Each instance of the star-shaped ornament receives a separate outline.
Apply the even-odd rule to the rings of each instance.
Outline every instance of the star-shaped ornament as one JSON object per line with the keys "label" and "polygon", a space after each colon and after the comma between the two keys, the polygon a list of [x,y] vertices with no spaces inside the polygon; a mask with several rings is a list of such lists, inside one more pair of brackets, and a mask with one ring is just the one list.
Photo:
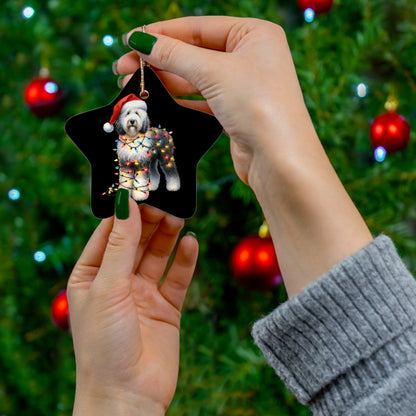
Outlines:
{"label": "star-shaped ornament", "polygon": [[[136,72],[118,96],[108,105],[72,117],[65,124],[66,133],[79,148],[91,164],[91,206],[93,214],[101,219],[114,215],[114,198],[118,188],[125,188],[138,203],[146,203],[181,218],[190,218],[196,210],[196,171],[198,162],[214,143],[222,132],[222,127],[213,116],[179,105],[170,95],[154,72],[147,66]],[[142,73],[148,93],[148,97],[141,95]]]}

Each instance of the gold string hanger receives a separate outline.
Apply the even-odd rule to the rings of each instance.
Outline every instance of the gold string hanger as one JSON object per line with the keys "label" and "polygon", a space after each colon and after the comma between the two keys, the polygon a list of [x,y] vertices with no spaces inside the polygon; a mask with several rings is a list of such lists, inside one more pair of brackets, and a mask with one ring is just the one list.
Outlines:
{"label": "gold string hanger", "polygon": [[[144,60],[140,57],[140,71],[141,75],[140,86],[140,98],[144,100],[146,100],[149,96],[150,95],[148,91],[145,89],[144,74],[144,67],[146,64]],[[144,24],[142,27],[142,32],[145,33],[146,33],[145,26]]]}

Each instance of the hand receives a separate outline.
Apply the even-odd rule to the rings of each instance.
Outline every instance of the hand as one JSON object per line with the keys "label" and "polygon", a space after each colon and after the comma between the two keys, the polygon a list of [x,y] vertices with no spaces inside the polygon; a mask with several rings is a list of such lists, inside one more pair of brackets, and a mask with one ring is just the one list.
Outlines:
{"label": "hand", "polygon": [[[323,149],[306,108],[283,28],[262,20],[215,16],[211,17],[191,17],[156,23],[146,26],[146,32],[156,36],[157,40],[149,54],[133,51],[121,57],[115,68],[121,74],[130,74],[138,68],[140,56],[154,68],[172,95],[201,94],[207,101],[181,101],[185,105],[213,113],[231,138],[231,152],[235,169],[240,178],[252,187],[263,210],[275,247],[288,295],[294,295],[336,264],[370,242],[372,237],[362,218],[340,182]],[[139,28],[126,35],[129,39]]]}
{"label": "hand", "polygon": [[[179,100],[186,106],[213,113],[222,125],[231,139],[231,150],[235,168],[238,175],[246,183],[250,182],[250,169],[257,154],[260,159],[263,154],[278,145],[278,141],[285,141],[295,133],[298,137],[301,131],[309,133],[314,130],[305,106],[290,52],[283,29],[279,26],[263,20],[228,17],[191,17],[156,23],[146,26],[146,32],[158,37],[150,55],[140,54],[155,70],[171,94],[183,96],[201,94],[207,101]],[[117,64],[117,71],[121,74],[132,74],[139,66],[139,56],[134,50],[120,58]],[[278,121],[273,124],[273,134],[269,134],[266,128],[270,123],[270,118]],[[125,84],[130,77],[124,77]]]}
{"label": "hand", "polygon": [[77,382],[74,415],[130,415],[163,415],[173,397],[177,382],[179,355],[179,331],[182,305],[195,267],[198,248],[197,240],[191,236],[184,236],[180,242],[173,262],[163,282],[161,280],[183,224],[182,220],[145,205],[140,210],[133,200],[129,199],[130,218],[124,220],[110,218],[102,221],[87,244],[70,277],[67,290],[77,369]]}

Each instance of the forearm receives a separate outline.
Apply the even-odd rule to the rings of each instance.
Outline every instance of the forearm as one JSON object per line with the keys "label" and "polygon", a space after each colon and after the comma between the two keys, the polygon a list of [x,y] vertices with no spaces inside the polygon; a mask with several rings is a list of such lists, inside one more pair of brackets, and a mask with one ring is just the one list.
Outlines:
{"label": "forearm", "polygon": [[275,128],[271,125],[260,133],[264,143],[264,135],[272,136],[275,131],[274,139],[282,143],[273,147],[266,145],[254,153],[249,175],[249,183],[261,205],[275,245],[288,296],[293,296],[340,261],[358,250],[371,241],[372,237],[364,221],[345,190],[329,161],[309,118],[299,115],[298,119],[289,124]]}
{"label": "forearm", "polygon": [[120,416],[161,416],[165,415],[165,409],[160,405],[149,399],[145,398],[132,397],[128,398],[115,395],[107,395],[103,394],[97,395],[91,395],[84,392],[77,391],[74,404],[73,416]]}

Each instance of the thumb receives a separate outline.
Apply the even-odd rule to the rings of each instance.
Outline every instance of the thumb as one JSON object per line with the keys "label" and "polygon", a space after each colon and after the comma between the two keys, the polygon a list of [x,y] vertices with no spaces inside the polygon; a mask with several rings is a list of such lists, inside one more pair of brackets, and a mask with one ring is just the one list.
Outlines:
{"label": "thumb", "polygon": [[218,56],[219,52],[192,45],[183,41],[159,34],[153,35],[139,31],[134,31],[130,33],[127,41],[128,45],[139,53],[139,56],[143,58],[147,63],[156,68],[173,73],[185,79],[195,86],[198,90],[202,92],[206,86],[204,81],[210,78],[215,73],[215,69],[212,65],[216,62],[213,55]]}
{"label": "thumb", "polygon": [[141,235],[141,222],[140,211],[135,201],[129,197],[128,191],[124,189],[119,189],[116,196],[116,214],[112,229],[109,235],[107,244],[102,261],[101,266],[96,278],[97,281],[114,283],[121,280],[129,281],[134,265],[136,255]]}

